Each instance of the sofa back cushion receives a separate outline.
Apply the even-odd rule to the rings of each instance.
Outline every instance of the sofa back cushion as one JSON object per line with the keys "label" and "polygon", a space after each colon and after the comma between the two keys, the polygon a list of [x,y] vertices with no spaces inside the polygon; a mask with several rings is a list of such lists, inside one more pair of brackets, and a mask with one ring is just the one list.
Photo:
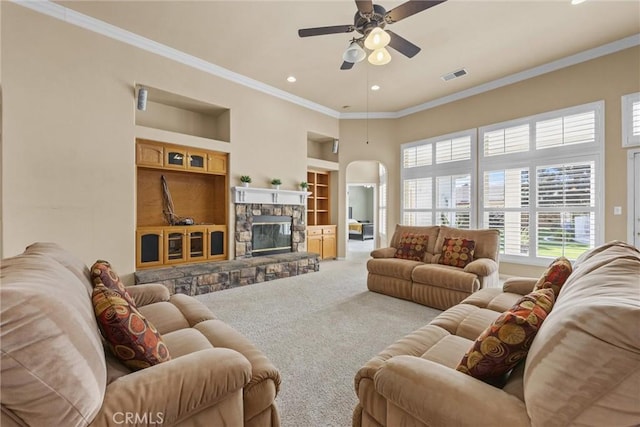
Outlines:
{"label": "sofa back cushion", "polygon": [[30,253],[3,260],[1,269],[0,306],[2,326],[0,332],[1,358],[1,390],[3,410],[9,411],[28,425],[85,426],[94,418],[102,404],[106,385],[106,367],[103,347],[86,285],[76,275],[53,258],[40,253]]}
{"label": "sofa back cushion", "polygon": [[614,419],[616,425],[636,425],[640,417],[640,410],[637,399],[640,381],[640,335],[638,331],[640,324],[640,253],[633,247],[621,242],[612,242],[579,259],[574,266],[574,270],[561,289],[554,308],[538,332],[527,357],[524,378],[524,395],[528,413],[534,425],[610,425]]}
{"label": "sofa back cushion", "polygon": [[428,236],[426,249],[425,262],[431,262],[431,258],[432,254],[436,253],[435,245],[437,240],[440,227],[438,226],[409,226],[397,224],[396,228],[391,240],[390,245],[391,247],[398,248],[400,244],[402,234],[406,233],[410,233],[422,235]]}
{"label": "sofa back cushion", "polygon": [[[445,226],[440,226],[438,237],[435,243],[435,254],[440,256],[446,238],[461,238],[475,241],[474,259],[483,258],[488,258],[498,262],[499,240],[499,231],[492,229],[474,229],[476,230],[461,229]],[[439,262],[439,256],[433,262]]]}

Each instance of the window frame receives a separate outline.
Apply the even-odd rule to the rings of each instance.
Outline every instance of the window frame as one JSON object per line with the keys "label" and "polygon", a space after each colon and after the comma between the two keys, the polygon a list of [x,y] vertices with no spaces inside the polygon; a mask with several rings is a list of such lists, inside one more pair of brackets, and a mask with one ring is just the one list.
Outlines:
{"label": "window frame", "polygon": [[636,135],[633,135],[633,103],[640,103],[640,92],[636,92],[621,96],[622,142],[622,147],[627,148],[640,146],[640,134]]}
{"label": "window frame", "polygon": [[[477,149],[477,129],[474,128],[412,142],[401,144],[400,151],[400,165],[401,169],[400,190],[400,219],[403,224],[405,212],[430,212],[432,225],[437,225],[436,212],[455,212],[464,210],[452,208],[438,208],[436,183],[438,177],[464,175],[469,175],[470,180],[469,209],[469,228],[475,228],[477,223],[476,213],[477,193],[476,189],[477,169],[477,164],[475,160]],[[431,209],[405,209],[404,186],[407,179],[431,178]],[[469,159],[437,163],[437,142],[469,137],[470,144],[470,152]],[[431,165],[404,167],[404,150],[431,144],[431,157],[432,161]]]}
{"label": "window frame", "polygon": [[[529,206],[525,209],[529,215],[529,251],[527,255],[500,254],[501,260],[511,263],[543,266],[549,264],[550,258],[538,256],[538,231],[537,217],[539,213],[549,211],[549,207],[538,207],[537,167],[579,163],[590,161],[594,161],[595,175],[594,207],[584,210],[593,210],[595,217],[594,239],[596,246],[604,242],[604,141],[604,100],[590,103],[547,112],[481,127],[478,128],[478,194],[477,215],[479,228],[487,228],[488,224],[484,224],[484,213],[493,209],[484,207],[484,172],[525,167],[529,169]],[[594,111],[595,127],[594,141],[588,143],[570,144],[554,147],[536,149],[536,123],[560,117],[583,113],[589,111]],[[485,133],[507,127],[518,126],[516,125],[529,124],[529,151],[491,156],[484,156],[483,137]]]}

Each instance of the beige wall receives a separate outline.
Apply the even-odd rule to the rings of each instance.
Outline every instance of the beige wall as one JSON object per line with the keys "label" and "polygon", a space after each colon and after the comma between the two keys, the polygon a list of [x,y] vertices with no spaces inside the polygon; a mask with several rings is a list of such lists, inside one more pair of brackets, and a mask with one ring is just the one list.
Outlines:
{"label": "beige wall", "polygon": [[[271,178],[280,177],[284,188],[294,189],[307,173],[307,132],[339,136],[340,144],[337,201],[331,210],[345,211],[348,164],[360,160],[380,161],[387,169],[389,178],[388,225],[390,231],[399,220],[399,146],[403,143],[597,100],[605,100],[606,136],[605,240],[626,239],[626,152],[621,148],[620,95],[640,91],[640,47],[633,48],[399,119],[361,120],[338,120],[210,75],[4,1],[1,6],[2,80],[2,248],[4,257],[20,253],[29,242],[38,241],[57,241],[90,263],[99,257],[111,260],[124,275],[134,271],[135,187],[134,142],[136,136],[134,86],[142,84],[231,109],[231,143],[211,143],[211,148],[230,152],[230,184],[236,186],[240,175],[251,174],[254,186],[267,186]],[[501,271],[506,274],[536,274],[539,270],[502,263]],[[346,236],[346,215],[338,215],[338,236]],[[344,256],[346,239],[339,239],[338,256]],[[623,206],[623,216],[612,216],[613,206]],[[196,143],[206,149],[207,141]]]}
{"label": "beige wall", "polygon": [[[362,121],[341,121],[340,126],[342,149],[340,162],[353,160],[362,154],[368,159],[379,160],[389,168],[389,207],[396,207],[389,210],[389,231],[399,220],[399,157],[401,144],[458,131],[600,100],[605,100],[605,241],[616,239],[627,240],[626,212],[627,208],[627,193],[626,150],[621,147],[621,95],[640,91],[640,47],[629,49],[494,90],[394,120],[392,125],[383,120],[371,121],[369,132],[370,146],[363,145],[365,131]],[[501,263],[501,274],[537,275],[541,273],[541,268]],[[623,216],[613,216],[613,206],[623,206]]]}
{"label": "beige wall", "polygon": [[338,120],[193,69],[10,3],[2,2],[2,39],[4,104],[4,136],[2,172],[3,256],[16,255],[33,241],[56,241],[82,257],[89,264],[99,258],[109,259],[125,277],[134,270],[135,242],[135,103],[134,86],[140,83],[231,109],[231,143],[213,144],[213,149],[228,145],[230,153],[230,185],[237,185],[239,175],[250,174],[256,187],[266,187],[273,177],[281,178],[284,189],[294,189],[306,177],[307,131],[311,130],[328,135],[338,135]]}

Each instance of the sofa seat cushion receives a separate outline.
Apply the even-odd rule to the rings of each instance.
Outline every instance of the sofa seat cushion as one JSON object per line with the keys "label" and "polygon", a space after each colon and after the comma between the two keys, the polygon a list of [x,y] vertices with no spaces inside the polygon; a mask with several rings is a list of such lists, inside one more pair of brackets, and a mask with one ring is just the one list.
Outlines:
{"label": "sofa seat cushion", "polygon": [[155,326],[159,333],[163,335],[174,331],[190,327],[189,323],[180,310],[180,309],[170,302],[159,302],[139,307],[139,311]]}
{"label": "sofa seat cushion", "polygon": [[444,337],[437,343],[427,350],[421,357],[421,358],[432,361],[452,369],[455,369],[457,365],[471,345],[474,344],[472,340],[462,337],[454,335],[449,335]]}
{"label": "sofa seat cushion", "polygon": [[488,309],[461,303],[450,308],[438,315],[430,324],[443,328],[452,335],[456,335],[473,341],[490,325],[495,321],[501,313]]}
{"label": "sofa seat cushion", "polygon": [[165,334],[163,337],[165,343],[173,359],[198,351],[214,348],[207,338],[200,332],[192,328],[187,328]]}
{"label": "sofa seat cushion", "polygon": [[424,264],[422,262],[393,258],[376,258],[368,260],[367,265],[368,272],[371,274],[375,274],[385,276],[397,278],[409,281],[412,279],[412,271],[417,267]]}
{"label": "sofa seat cushion", "polygon": [[411,279],[416,283],[456,290],[464,292],[472,293],[478,290],[480,285],[477,276],[474,274],[466,272],[459,268],[440,264],[424,264],[414,268],[411,275]]}
{"label": "sofa seat cushion", "polygon": [[[522,296],[522,294],[507,292],[503,292],[503,290],[498,288],[484,288],[467,297],[462,303],[492,310],[501,313],[513,306]],[[531,287],[527,293],[531,291]]]}

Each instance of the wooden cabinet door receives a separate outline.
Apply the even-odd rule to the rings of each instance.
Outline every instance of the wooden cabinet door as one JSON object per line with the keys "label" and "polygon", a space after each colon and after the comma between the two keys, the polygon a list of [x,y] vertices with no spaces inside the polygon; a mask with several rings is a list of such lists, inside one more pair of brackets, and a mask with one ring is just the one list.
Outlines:
{"label": "wooden cabinet door", "polygon": [[187,154],[187,159],[188,161],[186,166],[188,170],[206,172],[208,169],[208,159],[209,155],[203,151],[195,151],[189,150]]}
{"label": "wooden cabinet door", "polygon": [[139,141],[136,146],[136,164],[140,166],[163,167],[164,152],[164,148],[162,145],[146,142]]}
{"label": "wooden cabinet door", "polygon": [[165,147],[164,158],[164,167],[170,169],[186,169],[187,161],[187,154],[186,150],[178,148],[172,147]]}
{"label": "wooden cabinet door", "polygon": [[336,235],[323,235],[322,240],[322,259],[336,258],[337,254],[336,241]]}
{"label": "wooden cabinet door", "polygon": [[164,261],[163,246],[163,227],[157,228],[148,228],[136,230],[136,268],[142,268],[162,265]]}
{"label": "wooden cabinet door", "polygon": [[220,174],[227,174],[227,156],[223,154],[210,153],[208,156],[208,167],[207,171],[211,173]]}
{"label": "wooden cabinet door", "polygon": [[307,241],[307,252],[319,254],[321,259],[322,257],[322,236],[320,235],[309,235]]}
{"label": "wooden cabinet door", "polygon": [[207,239],[208,235],[206,227],[186,227],[187,237],[187,260],[192,261],[207,260],[207,246],[208,248]]}
{"label": "wooden cabinet door", "polygon": [[164,260],[165,264],[172,264],[185,262],[187,259],[187,230],[183,227],[166,227],[164,233]]}
{"label": "wooden cabinet door", "polygon": [[207,258],[210,260],[222,260],[227,259],[227,250],[226,229],[226,225],[213,225],[207,227],[207,232],[208,236],[207,241],[208,245],[207,250]]}

